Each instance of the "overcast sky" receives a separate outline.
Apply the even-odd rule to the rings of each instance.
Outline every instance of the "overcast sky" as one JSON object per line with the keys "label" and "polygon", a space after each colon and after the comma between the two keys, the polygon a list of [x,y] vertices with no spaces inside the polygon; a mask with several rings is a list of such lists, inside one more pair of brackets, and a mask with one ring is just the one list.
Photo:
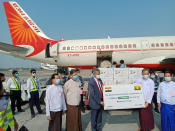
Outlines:
{"label": "overcast sky", "polygon": [[[124,37],[149,36],[162,36],[175,35],[175,0],[85,0],[37,0],[16,0],[20,5],[43,31],[47,35],[53,39],[58,40],[63,38],[66,40],[72,39],[99,38],[107,38],[108,35],[113,38]],[[0,68],[23,67],[37,67],[41,64],[25,60],[18,59],[11,56],[0,54]],[[6,0],[0,0],[0,41],[12,44],[11,38],[2,2]]]}

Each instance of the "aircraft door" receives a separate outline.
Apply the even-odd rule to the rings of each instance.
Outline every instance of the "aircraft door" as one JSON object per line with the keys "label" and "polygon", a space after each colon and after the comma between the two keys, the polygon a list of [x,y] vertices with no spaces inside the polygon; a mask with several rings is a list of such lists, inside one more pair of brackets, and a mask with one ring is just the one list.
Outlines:
{"label": "aircraft door", "polygon": [[150,53],[150,45],[148,41],[143,41],[142,40],[141,45],[142,54],[146,54]]}
{"label": "aircraft door", "polygon": [[57,52],[58,48],[57,44],[56,44],[52,46],[51,45],[50,47],[51,43],[47,43],[46,45],[45,54],[46,59],[47,58],[51,58],[56,57],[58,53]]}

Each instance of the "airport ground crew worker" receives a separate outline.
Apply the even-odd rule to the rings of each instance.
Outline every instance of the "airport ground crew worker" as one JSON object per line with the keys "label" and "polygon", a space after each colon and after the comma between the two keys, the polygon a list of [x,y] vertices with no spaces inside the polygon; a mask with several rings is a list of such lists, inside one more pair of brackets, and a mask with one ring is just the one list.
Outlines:
{"label": "airport ground crew worker", "polygon": [[139,117],[141,129],[139,130],[144,131],[153,131],[154,127],[154,119],[152,109],[152,100],[154,92],[154,84],[153,79],[152,81],[149,77],[149,69],[143,69],[142,72],[142,77],[136,80],[136,83],[140,84],[142,88],[143,93],[145,102],[145,108],[143,108],[139,109]]}
{"label": "airport ground crew worker", "polygon": [[66,105],[64,96],[64,92],[61,84],[61,80],[59,76],[57,75],[59,74],[53,74],[51,77],[52,85],[51,85],[47,88],[46,95],[46,112],[47,120],[49,120],[49,126],[48,130],[51,131],[61,131],[62,129],[62,115],[66,109]]}
{"label": "airport ground crew worker", "polygon": [[120,65],[121,63],[120,68],[127,68],[126,63],[125,65],[124,60],[120,60]]}
{"label": "airport ground crew worker", "polygon": [[164,76],[165,81],[161,82],[158,89],[157,100],[159,107],[161,111],[160,110],[161,114],[161,123],[162,131],[175,131],[175,82],[172,81],[172,73],[168,71],[166,71]]}
{"label": "airport ground crew worker", "polygon": [[12,70],[12,75],[13,75],[7,82],[7,87],[8,91],[10,91],[11,107],[13,114],[15,114],[15,109],[16,103],[17,101],[17,106],[18,112],[23,112],[25,111],[21,109],[21,99],[22,101],[21,96],[21,84],[19,75],[18,71],[14,70],[13,72]]}
{"label": "airport ground crew worker", "polygon": [[2,81],[0,81],[0,131],[11,131],[11,127],[14,126],[15,131],[17,131],[18,127],[18,122],[17,124],[16,120],[13,115],[11,108],[9,97],[9,95],[5,94],[4,91],[2,83]]}
{"label": "airport ground crew worker", "polygon": [[41,89],[39,80],[36,76],[36,71],[35,69],[31,69],[31,75],[29,79],[28,77],[27,84],[27,91],[29,100],[29,104],[31,113],[31,117],[33,118],[35,117],[35,113],[33,107],[35,105],[37,109],[39,114],[42,114],[42,109],[41,111],[39,96],[39,92],[41,92]]}

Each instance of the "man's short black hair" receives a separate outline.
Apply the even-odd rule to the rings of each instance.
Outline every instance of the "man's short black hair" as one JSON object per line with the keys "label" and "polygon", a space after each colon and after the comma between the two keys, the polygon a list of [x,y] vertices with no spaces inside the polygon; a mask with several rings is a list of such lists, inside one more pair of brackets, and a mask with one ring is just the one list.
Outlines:
{"label": "man's short black hair", "polygon": [[56,76],[59,74],[55,73],[51,75],[51,80],[55,79],[55,75]]}
{"label": "man's short black hair", "polygon": [[146,71],[150,72],[149,71],[149,69],[148,68],[144,68],[142,71],[142,73]]}
{"label": "man's short black hair", "polygon": [[0,81],[0,93],[2,91],[3,87],[2,81]]}
{"label": "man's short black hair", "polygon": [[77,72],[81,70],[78,68],[75,69],[76,71]]}
{"label": "man's short black hair", "polygon": [[116,65],[118,63],[115,61],[113,61],[113,65]]}
{"label": "man's short black hair", "polygon": [[70,75],[74,74],[76,71],[76,69],[72,69],[70,72]]}
{"label": "man's short black hair", "polygon": [[124,60],[120,60],[120,64],[124,64]]}
{"label": "man's short black hair", "polygon": [[166,70],[164,74],[169,73],[172,77],[172,72],[170,70]]}
{"label": "man's short black hair", "polygon": [[5,74],[4,73],[0,73],[0,78],[5,76]]}
{"label": "man's short black hair", "polygon": [[31,69],[30,72],[33,73],[31,72],[36,72],[36,69]]}
{"label": "man's short black hair", "polygon": [[19,72],[17,70],[13,70],[12,73],[13,76],[15,74]]}

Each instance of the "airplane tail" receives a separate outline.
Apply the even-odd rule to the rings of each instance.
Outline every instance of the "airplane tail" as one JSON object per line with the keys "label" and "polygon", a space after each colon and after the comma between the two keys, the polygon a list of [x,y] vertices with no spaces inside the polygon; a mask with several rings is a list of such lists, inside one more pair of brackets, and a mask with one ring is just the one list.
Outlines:
{"label": "airplane tail", "polygon": [[39,53],[45,49],[47,43],[51,43],[51,45],[56,44],[58,41],[53,40],[46,36],[43,32],[35,23],[20,6],[17,2],[13,2],[11,1],[9,2],[5,2],[3,3],[4,5],[6,15],[9,27],[12,39],[13,45],[18,46],[31,46],[33,47],[33,51],[28,55],[28,57],[33,56]]}

